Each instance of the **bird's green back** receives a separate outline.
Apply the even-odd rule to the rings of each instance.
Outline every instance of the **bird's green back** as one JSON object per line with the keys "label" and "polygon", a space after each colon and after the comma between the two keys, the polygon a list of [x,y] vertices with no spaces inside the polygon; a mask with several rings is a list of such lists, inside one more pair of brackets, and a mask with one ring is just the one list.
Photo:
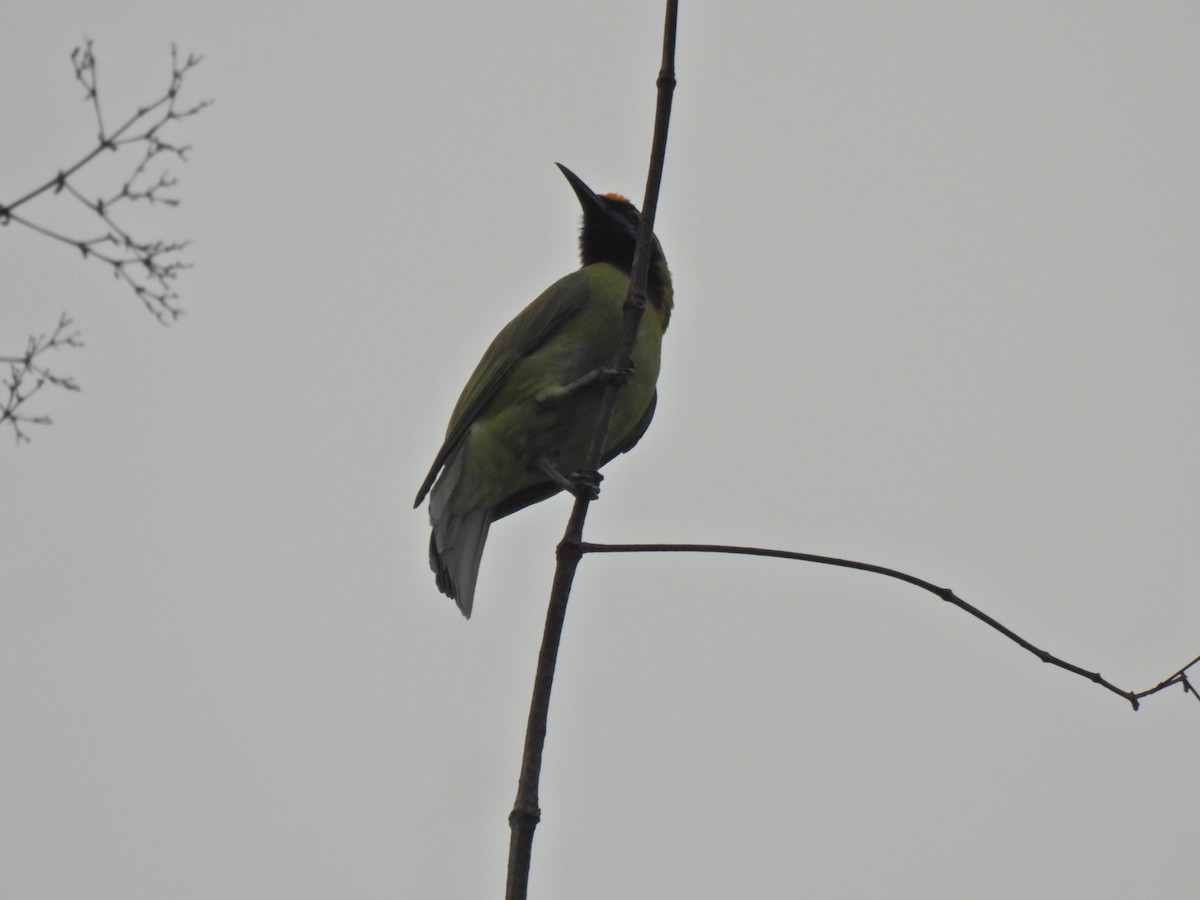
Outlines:
{"label": "bird's green back", "polygon": [[532,352],[559,329],[563,323],[581,307],[587,296],[588,282],[581,270],[558,280],[529,304],[496,335],[464,387],[451,415],[444,441],[426,478],[419,491],[414,505],[419,505],[428,492],[449,455],[460,444],[468,429],[500,388],[506,376],[520,359]]}
{"label": "bird's green back", "polygon": [[[629,282],[627,275],[609,264],[593,264],[559,280],[518,314],[494,339],[468,381],[454,409],[443,444],[416,499],[419,505],[440,471],[477,422],[487,430],[475,439],[484,443],[490,434],[524,433],[529,427],[530,401],[539,391],[564,385],[594,369],[611,364],[617,348],[624,301]],[[651,411],[659,364],[659,350],[665,318],[655,307],[648,305],[634,350],[635,375],[622,391],[610,430],[606,459],[629,448],[649,423],[642,418]],[[579,430],[565,424],[586,420],[585,429],[594,419],[592,402],[576,401],[564,422],[552,422],[546,434],[547,446],[570,439],[571,447],[561,449],[572,459],[578,456]],[[538,477],[531,475],[521,482],[536,482]],[[510,485],[515,491],[529,484]]]}

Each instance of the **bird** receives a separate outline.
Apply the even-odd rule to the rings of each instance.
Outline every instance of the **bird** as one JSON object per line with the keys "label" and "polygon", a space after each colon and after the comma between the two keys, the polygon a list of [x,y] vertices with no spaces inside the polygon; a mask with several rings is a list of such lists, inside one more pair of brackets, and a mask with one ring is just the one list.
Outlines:
{"label": "bird", "polygon": [[660,243],[653,236],[645,306],[631,356],[614,366],[622,329],[624,303],[629,286],[640,214],[633,204],[619,193],[597,194],[563,164],[557,164],[583,209],[579,240],[581,267],[548,287],[497,334],[468,380],[452,412],[444,440],[413,504],[417,509],[428,494],[431,531],[429,557],[439,590],[454,600],[465,618],[470,619],[483,550],[491,523],[565,490],[594,496],[599,487],[582,473],[606,380],[622,382],[600,465],[631,449],[643,436],[656,410],[661,343],[673,309],[673,284]]}

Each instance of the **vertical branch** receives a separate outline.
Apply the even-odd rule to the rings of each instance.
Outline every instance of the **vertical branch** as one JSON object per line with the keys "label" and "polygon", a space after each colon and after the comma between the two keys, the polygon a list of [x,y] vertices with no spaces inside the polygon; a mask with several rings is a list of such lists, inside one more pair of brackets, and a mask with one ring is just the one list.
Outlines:
{"label": "vertical branch", "polygon": [[[563,538],[557,549],[557,562],[534,683],[517,794],[509,819],[511,831],[506,900],[526,900],[533,838],[540,816],[538,791],[552,685],[570,591],[581,554],[580,545],[590,500],[585,496],[576,498]],[[657,103],[651,157],[630,282],[625,304],[621,340],[614,361],[614,368],[631,356],[644,306],[650,258],[650,246],[664,161],[671,105],[675,85],[674,60],[678,1],[667,0],[662,62],[657,81]],[[596,474],[603,454],[620,385],[611,383],[605,385],[584,471]]]}

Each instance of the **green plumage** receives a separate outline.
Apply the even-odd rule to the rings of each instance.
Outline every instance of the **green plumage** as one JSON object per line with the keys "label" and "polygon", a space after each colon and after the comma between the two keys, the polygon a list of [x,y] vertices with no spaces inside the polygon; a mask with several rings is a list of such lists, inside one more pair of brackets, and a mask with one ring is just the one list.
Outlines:
{"label": "green plumage", "polygon": [[[548,287],[496,336],[466,384],[452,414],[444,442],[417,496],[417,506],[429,492],[431,526],[430,560],[440,589],[456,600],[464,615],[470,615],[479,563],[491,522],[562,490],[545,472],[546,465],[565,478],[583,469],[602,394],[599,384],[563,392],[563,388],[614,362],[621,330],[638,215],[630,203],[615,196],[598,197],[564,169],[585,209],[581,245],[585,266]],[[655,404],[662,335],[668,323],[672,300],[669,272],[655,240],[655,288],[641,320],[632,358],[635,371],[620,390],[604,454],[605,461],[633,446],[648,426]]]}

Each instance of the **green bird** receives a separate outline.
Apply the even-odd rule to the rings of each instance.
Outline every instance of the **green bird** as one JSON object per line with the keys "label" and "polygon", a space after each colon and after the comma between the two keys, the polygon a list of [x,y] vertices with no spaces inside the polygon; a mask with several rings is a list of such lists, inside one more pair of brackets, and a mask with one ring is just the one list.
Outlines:
{"label": "green bird", "polygon": [[582,268],[551,285],[498,333],[472,374],[452,412],[444,441],[416,497],[415,508],[428,496],[431,526],[430,563],[439,589],[455,601],[465,617],[470,617],[483,548],[492,522],[562,491],[595,493],[596,486],[580,476],[598,412],[602,385],[609,379],[627,380],[620,390],[601,465],[632,448],[644,434],[654,413],[661,342],[674,304],[671,277],[658,239],[653,240],[647,300],[630,361],[613,370],[622,326],[623,306],[630,282],[639,213],[621,194],[597,195],[576,175],[560,164],[583,209],[580,237]]}

